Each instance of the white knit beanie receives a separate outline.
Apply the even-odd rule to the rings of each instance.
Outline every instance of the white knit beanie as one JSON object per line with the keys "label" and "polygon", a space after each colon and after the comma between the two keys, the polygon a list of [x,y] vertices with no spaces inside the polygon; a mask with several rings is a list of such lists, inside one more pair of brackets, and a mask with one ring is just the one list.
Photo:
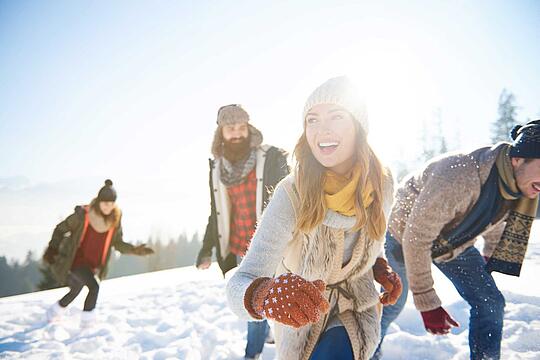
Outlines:
{"label": "white knit beanie", "polygon": [[345,76],[341,76],[339,77],[331,78],[314,90],[307,100],[303,112],[303,120],[305,121],[306,115],[310,109],[319,104],[334,104],[339,105],[346,109],[359,123],[367,135],[369,127],[367,111],[364,99],[361,97],[359,92],[351,80]]}

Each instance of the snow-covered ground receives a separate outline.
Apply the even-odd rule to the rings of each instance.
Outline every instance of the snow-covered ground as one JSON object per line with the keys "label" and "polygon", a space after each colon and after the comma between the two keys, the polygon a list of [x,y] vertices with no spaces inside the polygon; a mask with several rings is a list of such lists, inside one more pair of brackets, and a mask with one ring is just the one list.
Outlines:
{"label": "snow-covered ground", "polygon": [[[92,327],[80,331],[78,323],[85,295],[84,290],[69,309],[66,317],[58,324],[47,324],[43,318],[47,307],[63,295],[67,289],[59,289],[0,299],[0,359],[176,359],[242,359],[245,345],[246,325],[235,317],[227,307],[224,292],[225,284],[215,263],[208,271],[198,271],[192,267],[176,269],[109,280],[102,283],[98,305],[98,322]],[[527,359],[540,359],[540,288],[538,281],[540,266],[540,225],[537,221],[521,278],[496,275],[497,281],[507,300],[502,356],[504,360]],[[435,337],[425,333],[418,313],[414,308],[410,298],[404,311],[390,331],[385,344],[385,359],[468,360],[467,332],[468,306],[461,300],[452,286],[440,273],[436,273],[436,288],[446,308],[462,325],[451,336]],[[275,359],[274,345],[266,345],[263,355],[264,360]]]}

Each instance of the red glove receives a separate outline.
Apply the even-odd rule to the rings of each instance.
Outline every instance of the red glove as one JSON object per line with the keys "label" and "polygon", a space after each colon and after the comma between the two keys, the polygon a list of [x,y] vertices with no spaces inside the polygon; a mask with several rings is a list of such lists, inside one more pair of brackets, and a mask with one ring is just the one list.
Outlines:
{"label": "red glove", "polygon": [[43,260],[47,263],[51,265],[54,264],[55,260],[55,258],[58,254],[58,250],[56,248],[52,247],[48,247],[45,252],[43,256]]}
{"label": "red glove", "polygon": [[380,296],[380,302],[384,305],[392,305],[396,303],[400,296],[402,292],[402,285],[401,280],[398,274],[394,272],[387,262],[384,258],[377,258],[375,263],[372,268],[375,281],[379,283],[383,287],[385,291]]}
{"label": "red glove", "polygon": [[246,292],[244,299],[244,305],[251,315],[262,320],[263,314],[267,319],[272,319],[283,324],[298,328],[308,324],[318,322],[321,316],[329,311],[329,304],[323,295],[325,288],[325,284],[322,280],[308,281],[295,274],[285,273],[276,278],[259,278],[254,280]]}
{"label": "red glove", "polygon": [[459,323],[452,318],[442,307],[438,307],[438,308],[430,311],[420,312],[426,329],[430,333],[436,335],[443,335],[448,334],[452,327],[460,327]]}

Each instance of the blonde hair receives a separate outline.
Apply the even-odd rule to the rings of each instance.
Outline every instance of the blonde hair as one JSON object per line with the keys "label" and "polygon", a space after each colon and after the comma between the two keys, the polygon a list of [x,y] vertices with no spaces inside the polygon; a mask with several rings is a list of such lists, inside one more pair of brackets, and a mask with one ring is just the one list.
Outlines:
{"label": "blonde hair", "polygon": [[[386,222],[383,210],[383,191],[385,182],[389,174],[367,142],[367,136],[358,122],[354,121],[356,130],[356,151],[354,155],[361,170],[359,185],[356,191],[355,202],[355,213],[357,221],[353,230],[365,228],[370,239],[382,239],[386,230]],[[294,156],[296,160],[295,173],[296,185],[299,195],[299,207],[296,226],[301,232],[307,233],[322,223],[326,210],[324,195],[324,184],[326,168],[317,161],[308,145],[305,128],[294,149]],[[369,180],[373,187],[373,200],[367,209],[363,206],[362,191]]]}

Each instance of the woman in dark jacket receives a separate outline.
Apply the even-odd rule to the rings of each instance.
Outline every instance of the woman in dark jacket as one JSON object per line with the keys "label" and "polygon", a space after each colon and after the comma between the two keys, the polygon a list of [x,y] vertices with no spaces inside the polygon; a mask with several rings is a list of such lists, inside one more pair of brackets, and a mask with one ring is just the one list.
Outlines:
{"label": "woman in dark jacket", "polygon": [[116,203],[117,194],[111,180],[106,180],[97,197],[88,206],[77,206],[73,214],[57,225],[53,233],[52,238],[43,257],[45,262],[49,265],[56,280],[60,283],[69,286],[70,290],[62,299],[51,307],[47,313],[48,319],[52,321],[58,318],[69,304],[76,298],[85,285],[89,291],[85,301],[81,322],[81,326],[89,326],[93,321],[95,316],[93,311],[95,307],[99,290],[99,281],[105,277],[107,272],[107,265],[113,245],[121,254],[145,255],[153,254],[153,250],[142,244],[137,247],[122,240],[121,212]]}

